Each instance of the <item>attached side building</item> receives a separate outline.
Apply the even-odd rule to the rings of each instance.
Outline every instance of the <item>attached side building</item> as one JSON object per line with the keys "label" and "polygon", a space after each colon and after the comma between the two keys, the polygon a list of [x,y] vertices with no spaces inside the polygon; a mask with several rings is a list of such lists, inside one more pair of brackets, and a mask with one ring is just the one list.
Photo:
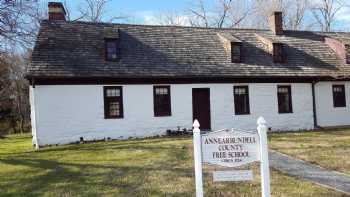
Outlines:
{"label": "attached side building", "polygon": [[328,33],[322,32],[288,31],[281,29],[281,14],[277,12],[272,15],[271,30],[198,28],[190,27],[156,26],[80,22],[65,21],[63,5],[51,2],[49,12],[50,19],[43,21],[33,54],[32,62],[27,77],[31,81],[30,92],[33,132],[33,142],[38,145],[71,143],[81,139],[88,140],[109,138],[116,139],[125,139],[131,137],[142,137],[166,134],[166,130],[191,129],[192,119],[198,119],[203,130],[213,130],[225,128],[255,129],[258,116],[264,116],[272,130],[293,130],[312,129],[319,127],[350,125],[350,67],[349,63],[350,53],[349,45],[350,33]]}

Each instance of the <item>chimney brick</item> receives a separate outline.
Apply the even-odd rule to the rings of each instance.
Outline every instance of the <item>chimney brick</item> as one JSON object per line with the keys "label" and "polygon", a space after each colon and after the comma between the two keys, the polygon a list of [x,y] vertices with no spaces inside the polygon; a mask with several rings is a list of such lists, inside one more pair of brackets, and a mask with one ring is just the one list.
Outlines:
{"label": "chimney brick", "polygon": [[66,19],[66,12],[64,7],[62,3],[58,2],[49,2],[48,5],[48,10],[49,20],[61,20],[65,21]]}
{"label": "chimney brick", "polygon": [[270,30],[276,35],[283,35],[283,19],[282,12],[276,11],[274,12],[273,12],[271,16],[269,18],[269,22]]}

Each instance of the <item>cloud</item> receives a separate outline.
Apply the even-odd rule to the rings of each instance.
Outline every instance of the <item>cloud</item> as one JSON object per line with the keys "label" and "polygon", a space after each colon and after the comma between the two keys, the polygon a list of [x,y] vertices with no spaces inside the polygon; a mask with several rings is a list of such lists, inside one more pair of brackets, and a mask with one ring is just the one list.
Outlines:
{"label": "cloud", "polygon": [[336,16],[337,23],[339,24],[339,29],[343,30],[344,31],[349,31],[350,29],[350,8],[348,7],[346,7],[339,11],[339,12]]}
{"label": "cloud", "polygon": [[188,16],[179,14],[176,12],[166,11],[168,12],[161,12],[147,11],[144,11],[136,13],[136,17],[139,19],[137,21],[141,22],[142,24],[151,25],[173,25],[184,26],[188,26],[192,23],[190,23],[190,19]]}
{"label": "cloud", "polygon": [[336,19],[337,17],[337,20],[349,21],[350,23],[350,8],[346,7],[339,11],[339,14],[338,12]]}

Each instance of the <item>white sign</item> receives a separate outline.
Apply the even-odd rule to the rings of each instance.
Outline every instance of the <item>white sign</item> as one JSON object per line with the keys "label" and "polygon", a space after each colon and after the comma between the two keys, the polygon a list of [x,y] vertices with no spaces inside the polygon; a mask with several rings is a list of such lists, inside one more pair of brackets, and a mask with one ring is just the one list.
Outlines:
{"label": "white sign", "polygon": [[252,181],[253,179],[253,174],[252,170],[239,170],[235,171],[217,171],[213,172],[213,180],[214,182],[229,181]]}
{"label": "white sign", "polygon": [[[203,163],[214,164],[229,167],[236,167],[256,161],[260,161],[262,197],[270,197],[270,180],[269,165],[267,141],[267,129],[266,122],[263,117],[260,117],[257,122],[258,125],[257,129],[258,133],[254,132],[230,131],[224,130],[210,133],[205,135],[201,135],[200,126],[199,122],[196,119],[193,124],[193,135],[194,157],[195,177],[196,193],[196,197],[203,197],[203,178],[202,165]],[[227,181],[240,178],[245,179],[251,178],[249,172],[242,172],[241,176],[237,174],[239,172],[215,172],[213,176],[214,180],[225,180]]]}
{"label": "white sign", "polygon": [[202,135],[202,145],[203,163],[214,164],[227,167],[235,167],[261,160],[260,159],[259,150],[259,136],[257,132],[250,132],[236,131],[232,130],[230,131],[224,130],[213,132]]}

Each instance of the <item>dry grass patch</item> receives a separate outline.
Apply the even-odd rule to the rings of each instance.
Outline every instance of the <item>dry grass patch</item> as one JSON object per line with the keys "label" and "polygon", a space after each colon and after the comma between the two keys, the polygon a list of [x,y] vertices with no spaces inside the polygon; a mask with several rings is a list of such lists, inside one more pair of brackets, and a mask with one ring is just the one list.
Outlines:
{"label": "dry grass patch", "polygon": [[[146,196],[194,196],[194,170],[193,163],[192,142],[191,138],[163,138],[105,142],[77,145],[69,145],[45,148],[37,152],[33,151],[31,144],[31,138],[27,136],[10,136],[9,138],[0,140],[0,196],[112,196],[131,197]],[[331,190],[272,171],[272,194],[276,197],[314,197],[329,196],[340,197],[345,195]],[[260,196],[259,168],[255,163],[253,167],[255,175],[255,181],[246,183],[213,183],[210,171],[207,167],[204,181],[206,196],[224,196],[251,197]]]}
{"label": "dry grass patch", "polygon": [[270,148],[278,151],[292,156],[296,158],[300,159],[319,165],[328,169],[333,170],[339,171],[350,175],[350,129],[342,129],[340,130],[329,130],[314,132],[307,132],[285,133],[275,133],[269,135],[269,144]]}

